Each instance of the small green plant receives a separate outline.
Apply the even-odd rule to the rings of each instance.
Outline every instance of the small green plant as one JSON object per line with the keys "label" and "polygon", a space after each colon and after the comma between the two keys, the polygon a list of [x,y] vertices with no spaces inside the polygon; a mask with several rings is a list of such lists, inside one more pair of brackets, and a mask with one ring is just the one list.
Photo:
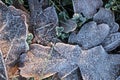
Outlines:
{"label": "small green plant", "polygon": [[[69,33],[65,33],[64,30],[64,28],[62,26],[58,27],[57,25],[56,29],[56,33],[57,37],[58,37],[63,40],[64,40],[69,37]],[[58,14],[59,22],[60,23],[63,21],[65,21],[69,19],[70,18],[66,12],[64,11],[62,11]]]}
{"label": "small green plant", "polygon": [[87,18],[83,17],[82,14],[75,13],[73,16],[72,20],[76,21],[76,22],[79,28],[80,27],[87,21]]}
{"label": "small green plant", "polygon": [[120,1],[118,0],[109,0],[107,4],[106,3],[105,8],[110,9],[112,9],[114,11],[119,11],[120,13],[119,9],[120,11]]}
{"label": "small green plant", "polygon": [[56,30],[56,34],[59,38],[61,36],[63,31],[64,31],[64,28],[62,27],[58,27],[57,25]]}
{"label": "small green plant", "polygon": [[[72,20],[76,23],[78,27],[80,27],[88,20],[80,14],[75,13],[73,16]],[[69,35],[69,33],[65,33],[64,31],[64,27],[60,26],[62,27],[56,27],[56,33],[57,37],[58,37],[63,40],[68,39]],[[70,19],[70,18],[67,13],[63,12],[60,12],[59,15],[59,21],[60,23],[65,22],[68,20]],[[67,23],[63,23],[65,24]],[[70,27],[69,25],[68,27]]]}
{"label": "small green plant", "polygon": [[63,27],[56,27],[56,33],[57,37],[61,38],[63,40],[69,37],[69,34],[64,32],[63,33],[64,29]]}
{"label": "small green plant", "polygon": [[31,44],[33,38],[33,34],[31,33],[30,32],[27,36],[27,43],[30,44]]}
{"label": "small green plant", "polygon": [[111,9],[115,14],[115,19],[119,24],[120,18],[120,0],[109,0],[107,4],[105,6],[106,9]]}

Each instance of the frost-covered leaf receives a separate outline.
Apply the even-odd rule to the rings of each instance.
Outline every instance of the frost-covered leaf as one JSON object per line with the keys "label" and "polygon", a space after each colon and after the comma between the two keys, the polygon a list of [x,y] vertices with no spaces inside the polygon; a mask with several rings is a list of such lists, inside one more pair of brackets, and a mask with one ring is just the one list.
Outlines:
{"label": "frost-covered leaf", "polygon": [[0,80],[8,80],[8,78],[6,68],[4,60],[2,54],[1,50],[0,52]]}
{"label": "frost-covered leaf", "polygon": [[42,80],[60,80],[59,76],[58,78],[58,73],[51,73],[53,74],[48,74],[44,76]]}
{"label": "frost-covered leaf", "polygon": [[54,45],[54,50],[57,51],[56,54],[58,53],[59,54],[66,59],[68,59],[68,60],[73,62],[76,63],[77,63],[78,59],[79,60],[78,56],[80,56],[81,51],[82,51],[80,47],[77,45],[73,45],[61,43],[56,43],[55,47]]}
{"label": "frost-covered leaf", "polygon": [[120,75],[119,77],[115,80],[120,80]]}
{"label": "frost-covered leaf", "polygon": [[98,10],[103,4],[102,0],[72,0],[73,2],[73,6],[75,14],[76,13],[82,13],[85,17],[89,18],[93,17],[93,15],[97,12],[97,8]]}
{"label": "frost-covered leaf", "polygon": [[28,28],[27,30],[26,18],[23,12],[17,9],[12,6],[8,7],[4,4],[1,1],[0,4],[0,25],[1,23],[0,28],[0,48],[2,52],[4,57],[5,57],[5,61],[7,65],[7,70],[10,70],[8,69],[11,65],[11,67],[15,65],[21,53],[26,52],[28,49],[29,48],[27,43],[26,40],[27,36],[27,32]]}
{"label": "frost-covered leaf", "polygon": [[76,43],[77,42],[76,37],[77,36],[75,32],[72,32],[69,37],[68,42],[69,43]]}
{"label": "frost-covered leaf", "polygon": [[93,20],[97,22],[98,23],[105,23],[109,25],[110,29],[110,33],[113,33],[118,31],[119,27],[119,26],[115,21],[115,17],[112,11],[107,9],[101,8],[100,9],[95,15],[94,14]]}
{"label": "frost-covered leaf", "polygon": [[30,7],[31,15],[30,13],[31,17],[31,23],[34,27],[33,26],[35,37],[34,41],[35,39],[36,41],[37,42],[41,44],[44,45],[50,44],[48,43],[56,41],[54,40],[56,36],[56,33],[55,28],[58,24],[58,17],[55,9],[54,6],[48,7],[44,9],[43,8],[45,0],[28,0],[28,2]]}
{"label": "frost-covered leaf", "polygon": [[48,43],[53,42],[56,36],[56,32],[55,28],[58,24],[58,19],[56,11],[54,7],[54,6],[49,7],[45,9],[42,9],[42,4],[43,0],[41,0],[39,3],[39,0],[33,1],[34,0],[29,0],[29,4],[31,12],[31,23],[34,27],[33,26],[35,36],[35,40],[39,43],[45,45],[50,44]]}
{"label": "frost-covered leaf", "polygon": [[81,76],[79,67],[76,68],[63,77],[62,78],[61,80],[82,80],[82,76]]}
{"label": "frost-covered leaf", "polygon": [[81,72],[83,80],[115,80],[116,78],[119,74],[120,66],[119,61],[120,63],[120,55],[115,55],[118,57],[116,57],[113,55],[108,55],[102,46],[97,46],[93,48],[88,50],[84,50],[81,54],[79,58],[79,62],[78,62],[80,70],[81,70]]}
{"label": "frost-covered leaf", "polygon": [[[27,54],[26,58],[25,59],[25,64],[24,64],[25,66],[24,67],[20,67],[20,72],[22,76],[27,77],[38,77],[38,76],[42,78],[42,76],[44,77],[46,75],[51,74],[58,73],[58,75],[60,78],[64,76],[70,72],[78,66],[75,63],[77,62],[73,62],[71,61],[77,61],[78,59],[76,60],[76,56],[77,58],[79,54],[80,53],[79,48],[79,46],[72,46],[72,45],[70,46],[67,44],[58,43],[58,45],[56,45],[55,50],[53,48],[53,51],[51,51],[52,49],[50,47],[46,47],[41,45],[33,44],[30,46],[30,50]],[[70,58],[67,57],[67,54],[70,49],[71,49],[72,52],[68,53],[72,55],[68,55],[73,59],[69,60]],[[65,51],[63,54],[62,51]],[[56,48],[58,47],[60,46],[60,48]],[[60,49],[60,53],[58,52]],[[64,46],[64,48],[61,47]],[[78,54],[78,55],[74,55],[77,54]],[[66,46],[66,50],[65,48]]]}
{"label": "frost-covered leaf", "polygon": [[[76,43],[80,45],[85,49],[88,49],[97,45],[101,43],[102,43],[102,41],[106,38],[109,33],[109,29],[110,30],[108,25],[106,24],[101,24],[97,25],[97,23],[93,21],[91,22],[87,22],[89,23],[84,24],[76,36],[75,35],[75,34],[70,36],[69,41],[70,43],[74,42],[72,43]],[[73,41],[74,40],[76,41]]]}
{"label": "frost-covered leaf", "polygon": [[[54,76],[57,72],[57,76],[62,80],[69,80],[73,79],[77,80],[81,79],[86,80],[96,80],[105,79],[109,80],[111,79],[115,80],[118,74],[119,69],[120,70],[119,66],[120,67],[119,63],[120,61],[120,55],[108,55],[102,46],[98,46],[88,50],[81,50],[81,48],[77,45],[73,45],[61,43],[57,43],[53,48],[47,47],[40,45],[36,44],[32,44],[30,47],[30,51],[26,54],[27,56],[25,58],[25,62],[24,66],[19,68],[20,70],[20,74],[24,77],[33,77],[38,78],[35,80],[42,78],[48,78],[48,76]],[[79,69],[78,67],[79,65]]]}
{"label": "frost-covered leaf", "polygon": [[106,39],[104,40],[102,44],[106,51],[111,51],[118,47],[120,44],[120,33],[118,32],[116,33],[115,33],[108,35]]}

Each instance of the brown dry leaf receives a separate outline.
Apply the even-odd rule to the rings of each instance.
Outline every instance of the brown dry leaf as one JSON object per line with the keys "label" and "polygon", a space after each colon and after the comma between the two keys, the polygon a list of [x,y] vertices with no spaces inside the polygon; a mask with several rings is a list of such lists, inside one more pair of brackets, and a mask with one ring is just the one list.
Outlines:
{"label": "brown dry leaf", "polygon": [[[51,49],[52,48],[36,44],[32,44],[30,47],[30,51],[28,52],[26,57],[25,58],[25,62],[24,66],[19,68],[20,70],[20,74],[24,77],[35,77],[36,79],[36,80],[45,78],[49,76],[54,76],[55,73],[57,73],[59,78],[63,80],[68,80],[73,79],[78,80],[82,80],[83,77],[83,80],[96,80],[105,79],[109,80],[111,79],[115,80],[118,74],[118,72],[120,69],[120,63],[119,65],[120,59],[120,55],[111,55],[107,54],[107,53],[102,46],[97,46],[88,50],[81,50],[81,48],[77,45],[73,45],[61,43],[56,43],[56,45]],[[53,51],[51,51],[52,49]]]}
{"label": "brown dry leaf", "polygon": [[[74,63],[73,63],[70,61],[59,55],[58,54],[60,53],[50,53],[51,52],[51,48],[49,47],[42,46],[42,45],[33,44],[30,46],[30,50],[27,54],[26,59],[25,57],[25,62],[24,67],[20,67],[20,74],[25,77],[31,77],[31,76],[36,78],[40,78],[39,79],[44,77],[45,75],[57,73],[58,71],[58,75],[60,78],[68,73],[72,70],[78,66]],[[58,56],[56,56],[57,54],[58,55]],[[55,56],[54,54],[55,54],[56,54]]]}

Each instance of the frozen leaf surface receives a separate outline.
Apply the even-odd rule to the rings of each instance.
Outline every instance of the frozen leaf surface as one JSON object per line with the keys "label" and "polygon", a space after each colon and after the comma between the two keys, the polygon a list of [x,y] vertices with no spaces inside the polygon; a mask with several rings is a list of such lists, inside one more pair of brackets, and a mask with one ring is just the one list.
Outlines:
{"label": "frozen leaf surface", "polygon": [[[75,57],[77,57],[77,55],[72,54],[76,52],[75,50],[77,50],[79,55],[80,50],[79,52],[79,47],[78,46],[74,47],[76,46],[72,46],[68,47],[70,46],[66,44],[67,45],[60,43],[59,43],[55,46],[57,47],[59,45],[61,46],[60,50],[61,50],[59,54],[56,50],[55,48],[55,50],[54,52],[53,50],[51,54],[51,49],[50,47],[45,47],[40,45],[36,45],[36,44],[31,45],[30,50],[28,53],[26,59],[25,57],[26,62],[25,60],[25,66],[20,68],[21,72],[20,72],[22,76],[27,77],[32,76],[36,77],[41,76],[41,77],[45,75],[54,73],[58,73],[58,76],[61,78],[66,75],[73,70],[78,67],[76,63],[75,65],[76,62],[71,61],[73,60],[68,60],[71,59],[67,57],[67,52],[72,48],[71,52],[72,50],[71,56],[74,56],[71,58],[76,59]],[[64,48],[66,47],[66,51],[65,48],[64,51],[66,52],[62,53],[61,54],[62,50],[61,49],[63,45]],[[57,54],[59,56],[56,56]],[[55,53],[56,55],[54,55]],[[69,53],[70,55],[70,52]],[[64,54],[65,53],[65,56]],[[76,74],[77,76],[77,73]]]}
{"label": "frozen leaf surface", "polygon": [[0,1],[0,48],[2,52],[4,57],[5,57],[5,61],[7,65],[7,69],[8,71],[8,66],[11,67],[9,66],[13,66],[16,64],[18,57],[19,59],[20,54],[27,51],[28,50],[28,46],[26,41],[27,33],[26,17],[25,16],[22,12],[22,11],[19,10],[14,8],[13,6],[8,7]]}
{"label": "frozen leaf surface", "polygon": [[48,7],[48,8],[44,10],[44,12],[39,15],[39,19],[42,19],[38,21],[38,24],[41,24],[36,26],[38,26],[35,30],[34,32],[36,36],[36,40],[42,44],[45,45],[50,42],[52,42],[56,35],[56,33],[55,29],[58,23],[58,20],[56,12],[54,7]]}
{"label": "frozen leaf surface", "polygon": [[58,78],[58,73],[51,73],[53,74],[48,74],[44,76],[42,80],[60,80],[59,76]]}
{"label": "frozen leaf surface", "polygon": [[81,48],[77,45],[73,45],[75,46],[71,45],[62,43],[56,43],[55,47],[54,45],[54,49],[56,52],[56,54],[59,54],[64,58],[68,60],[74,62],[72,63],[77,63],[78,59],[79,60],[78,56],[80,56],[81,50]]}
{"label": "frozen leaf surface", "polygon": [[111,51],[118,47],[120,44],[120,33],[118,32],[116,33],[115,33],[108,35],[106,39],[104,40],[102,44],[104,47],[106,51]]}
{"label": "frozen leaf surface", "polygon": [[72,0],[73,2],[73,6],[75,14],[76,13],[82,13],[85,17],[89,18],[93,17],[93,15],[97,12],[97,8],[98,10],[103,4],[102,0]]}
{"label": "frozen leaf surface", "polygon": [[56,35],[55,27],[58,25],[58,17],[55,9],[54,6],[48,7],[46,9],[42,9],[43,3],[42,5],[43,0],[39,1],[40,0],[33,1],[35,0],[28,0],[29,2],[31,13],[31,22],[34,27],[33,27],[35,35],[35,38],[37,42],[41,44],[46,45],[50,42],[54,42],[53,41]]}
{"label": "frozen leaf surface", "polygon": [[2,54],[1,50],[0,53],[0,80],[8,80],[8,78],[6,68]]}
{"label": "frozen leaf surface", "polygon": [[120,80],[120,75],[119,77],[115,80]]}
{"label": "frozen leaf surface", "polygon": [[110,33],[117,32],[119,28],[119,26],[115,21],[115,17],[112,11],[111,10],[103,9],[105,8],[100,8],[100,10],[94,15],[93,20],[97,22],[98,23],[105,23],[109,25],[110,27]]}
{"label": "frozen leaf surface", "polygon": [[114,80],[118,77],[118,73],[120,69],[120,55],[111,55],[107,54],[103,47],[102,46],[98,46],[88,50],[81,50],[81,48],[77,45],[71,45],[62,43],[58,43],[51,49],[50,47],[46,47],[41,45],[32,44],[26,58],[25,59],[25,66],[21,67],[20,70],[20,74],[25,77],[31,77],[29,76],[36,77],[41,77],[43,76],[45,78],[44,76],[52,74],[57,73],[59,78],[63,80],[73,80],[71,79],[80,80],[98,80],[102,79],[105,80],[109,80],[113,79]]}
{"label": "frozen leaf surface", "polygon": [[[95,47],[91,49],[83,51],[79,58],[80,59],[78,65],[79,63],[79,65],[83,79],[84,80],[115,80],[117,78],[119,70],[120,70],[120,62],[119,64],[120,59],[120,55],[117,55],[116,56],[112,55],[108,55],[102,46],[99,46]],[[115,57],[117,56],[118,56],[119,57]]]}
{"label": "frozen leaf surface", "polygon": [[62,78],[61,80],[82,80],[82,76],[81,76],[79,67],[76,68],[63,77]]}
{"label": "frozen leaf surface", "polygon": [[[70,36],[69,43],[71,40],[71,44],[73,42],[79,44],[80,46],[81,44],[84,49],[88,49],[97,45],[101,43],[102,43],[102,41],[106,38],[109,33],[110,28],[109,27],[107,24],[101,24],[97,25],[97,23],[93,21],[91,22],[87,22],[89,23],[84,24],[78,33],[75,37],[73,37],[75,36],[71,37],[73,35]],[[73,41],[74,39],[75,41]],[[76,37],[76,40],[75,39]]]}

